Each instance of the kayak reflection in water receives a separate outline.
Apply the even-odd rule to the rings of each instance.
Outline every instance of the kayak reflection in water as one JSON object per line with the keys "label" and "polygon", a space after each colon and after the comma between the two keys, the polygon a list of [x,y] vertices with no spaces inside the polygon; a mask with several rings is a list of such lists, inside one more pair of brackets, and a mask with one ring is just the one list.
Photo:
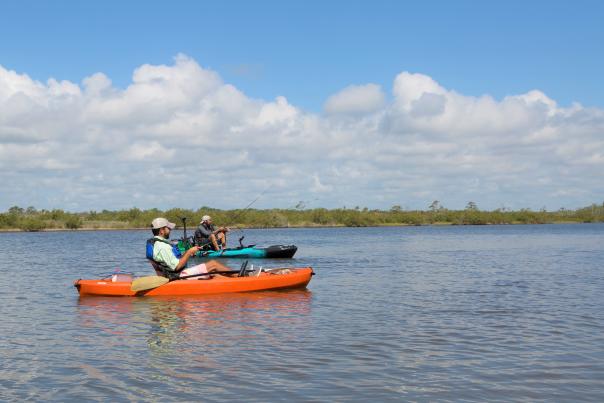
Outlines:
{"label": "kayak reflection in water", "polygon": [[229,232],[229,228],[223,227],[216,228],[216,226],[212,224],[212,218],[208,215],[204,215],[195,233],[194,237],[195,243],[205,249],[208,247],[216,251],[227,248],[226,232]]}
{"label": "kayak reflection in water", "polygon": [[[160,217],[152,220],[152,230],[154,237],[147,241],[147,257],[154,263],[154,267],[159,274],[170,279],[172,278],[203,274],[208,274],[208,276],[191,277],[191,280],[210,278],[209,274],[220,271],[229,271],[230,269],[224,265],[214,260],[210,261],[188,268],[186,267],[188,260],[198,252],[202,248],[198,246],[194,246],[190,248],[181,255],[180,252],[176,253],[175,249],[168,240],[169,239],[171,230],[175,228],[175,224],[170,222],[164,218]],[[222,276],[217,273],[212,276]]]}

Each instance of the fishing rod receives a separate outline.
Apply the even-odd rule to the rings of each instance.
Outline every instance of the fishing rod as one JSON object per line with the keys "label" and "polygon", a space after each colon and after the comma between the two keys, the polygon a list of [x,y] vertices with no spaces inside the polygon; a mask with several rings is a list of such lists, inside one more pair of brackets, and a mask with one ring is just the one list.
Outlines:
{"label": "fishing rod", "polygon": [[[234,216],[230,221],[236,224],[236,220],[237,220],[258,200],[269,190],[270,186],[269,184],[254,200],[253,200]],[[242,242],[246,235],[242,235],[238,240],[241,247],[245,247],[244,246]],[[243,233],[242,229],[236,226],[233,228],[240,231]]]}
{"label": "fishing rod", "polygon": [[[236,215],[230,220],[234,222],[258,200],[267,192],[271,185],[269,185],[253,200],[249,203]],[[183,224],[183,243],[188,242],[186,221],[188,217],[180,217]],[[241,237],[240,236],[239,241],[240,244],[243,248],[243,244],[242,242],[245,237],[245,235]],[[238,226],[233,228],[243,232]]]}
{"label": "fishing rod", "polygon": [[259,195],[246,206],[245,206],[243,210],[242,210],[232,218],[231,217],[231,221],[235,221],[237,219],[246,211],[258,200],[259,200],[262,195],[267,192],[270,187],[270,185],[262,191]]}

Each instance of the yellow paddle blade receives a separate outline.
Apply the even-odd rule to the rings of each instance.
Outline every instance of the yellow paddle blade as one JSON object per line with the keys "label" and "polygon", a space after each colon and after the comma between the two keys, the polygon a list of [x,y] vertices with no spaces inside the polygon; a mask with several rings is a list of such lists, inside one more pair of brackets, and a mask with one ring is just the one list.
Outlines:
{"label": "yellow paddle blade", "polygon": [[132,281],[131,288],[132,291],[137,292],[151,289],[156,288],[160,286],[169,282],[168,278],[159,276],[147,276],[143,277],[137,278]]}

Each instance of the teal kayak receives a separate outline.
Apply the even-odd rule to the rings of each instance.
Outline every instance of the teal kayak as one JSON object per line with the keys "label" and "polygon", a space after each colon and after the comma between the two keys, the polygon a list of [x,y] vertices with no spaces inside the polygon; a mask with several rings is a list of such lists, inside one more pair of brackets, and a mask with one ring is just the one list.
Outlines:
{"label": "teal kayak", "polygon": [[235,248],[228,248],[221,251],[216,251],[212,250],[206,251],[199,251],[196,255],[196,257],[218,258],[292,258],[298,248],[294,245],[274,245],[268,247],[262,248],[254,246],[250,246]]}
{"label": "teal kayak", "polygon": [[[297,246],[293,245],[274,245],[266,247],[257,247],[254,245],[244,245],[242,241],[246,236],[239,237],[240,246],[236,248],[227,248],[221,251],[209,250],[202,250],[196,253],[195,257],[200,258],[292,258],[297,250]],[[182,254],[193,245],[193,238],[187,237],[186,218],[183,216],[184,236],[176,244],[175,246]]]}
{"label": "teal kayak", "polygon": [[[244,245],[236,248],[228,248],[220,251],[208,250],[202,250],[196,253],[194,257],[201,258],[292,258],[297,250],[297,246],[293,245],[274,245],[266,247],[257,247],[253,245],[242,246]],[[192,245],[190,242],[184,242],[180,240],[177,245],[178,248],[182,254]]]}

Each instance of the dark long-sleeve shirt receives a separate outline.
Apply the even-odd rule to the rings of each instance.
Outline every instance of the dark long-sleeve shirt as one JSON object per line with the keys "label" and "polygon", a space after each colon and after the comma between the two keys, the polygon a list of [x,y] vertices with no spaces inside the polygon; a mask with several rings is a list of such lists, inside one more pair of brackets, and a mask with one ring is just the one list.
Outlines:
{"label": "dark long-sleeve shirt", "polygon": [[215,225],[200,224],[195,232],[195,240],[198,241],[206,241],[215,230]]}

